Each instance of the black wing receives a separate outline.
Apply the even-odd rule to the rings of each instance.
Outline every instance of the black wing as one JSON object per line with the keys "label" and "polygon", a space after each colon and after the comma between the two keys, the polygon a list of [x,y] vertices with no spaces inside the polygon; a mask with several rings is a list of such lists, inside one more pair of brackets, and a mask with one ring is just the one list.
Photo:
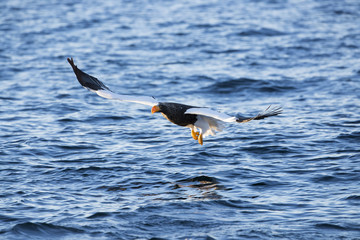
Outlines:
{"label": "black wing", "polygon": [[72,58],[67,58],[67,60],[73,69],[74,72],[77,78],[77,79],[82,86],[90,90],[96,91],[99,90],[109,90],[109,91],[111,90],[100,81],[96,78],[88,74],[77,68],[77,67],[74,63]]}

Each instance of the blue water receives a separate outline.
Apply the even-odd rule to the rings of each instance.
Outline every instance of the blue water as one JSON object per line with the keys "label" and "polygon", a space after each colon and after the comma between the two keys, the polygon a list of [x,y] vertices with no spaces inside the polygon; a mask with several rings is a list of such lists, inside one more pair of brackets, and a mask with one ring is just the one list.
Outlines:
{"label": "blue water", "polygon": [[[360,239],[360,1],[302,0],[177,1],[157,0],[137,1],[11,0],[0,3],[0,239],[278,239]],[[205,139],[203,147],[192,139],[189,130],[173,125],[159,114],[150,114],[151,108],[142,105],[109,101],[83,89],[78,83],[66,57],[73,57],[79,68],[99,78],[117,93],[155,96],[159,101],[172,101],[201,106],[208,106],[230,114],[256,114],[271,104],[284,106],[284,114],[260,121],[230,125],[220,134]]]}

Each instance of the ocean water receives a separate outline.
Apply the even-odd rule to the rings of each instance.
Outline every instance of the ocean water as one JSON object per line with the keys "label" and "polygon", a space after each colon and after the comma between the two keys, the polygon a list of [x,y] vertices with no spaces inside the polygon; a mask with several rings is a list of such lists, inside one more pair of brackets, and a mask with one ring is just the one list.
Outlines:
{"label": "ocean water", "polygon": [[[237,1],[197,0],[192,1],[142,0],[129,1],[105,0],[73,1],[65,0],[12,0],[0,2],[0,239],[207,239],[360,239],[360,0],[241,0]],[[173,125],[159,114],[152,115],[148,106],[110,101],[83,89],[78,83],[66,57],[72,57],[79,68],[101,80],[117,93],[154,96],[161,101],[171,101],[214,108],[229,114],[254,115],[271,105],[281,105],[285,111],[279,116],[242,124],[229,124],[222,133],[205,138],[203,147],[192,139],[188,129]]]}

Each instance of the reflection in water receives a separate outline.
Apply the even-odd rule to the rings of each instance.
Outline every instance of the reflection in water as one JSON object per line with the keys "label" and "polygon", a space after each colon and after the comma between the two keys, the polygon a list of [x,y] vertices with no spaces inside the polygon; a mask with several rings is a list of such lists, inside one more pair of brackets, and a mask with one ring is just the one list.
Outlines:
{"label": "reflection in water", "polygon": [[197,189],[199,192],[201,196],[200,196],[196,194],[190,194],[186,197],[193,199],[204,200],[209,200],[207,199],[215,200],[223,198],[215,191],[220,190],[224,190],[225,188],[221,185],[218,182],[216,178],[203,175],[198,177],[190,178],[178,181],[179,182],[174,185],[174,189],[184,188],[188,187],[189,188]]}

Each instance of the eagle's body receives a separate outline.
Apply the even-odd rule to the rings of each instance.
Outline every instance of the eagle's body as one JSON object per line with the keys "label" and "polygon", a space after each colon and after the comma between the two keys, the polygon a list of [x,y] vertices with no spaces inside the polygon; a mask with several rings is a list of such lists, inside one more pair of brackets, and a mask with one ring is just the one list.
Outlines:
{"label": "eagle's body", "polygon": [[166,118],[171,122],[177,125],[185,127],[190,125],[194,125],[197,120],[197,116],[192,114],[185,114],[186,111],[191,108],[195,108],[197,107],[183,104],[167,102],[160,102],[158,105],[160,109],[160,111],[164,116]]}
{"label": "eagle's body", "polygon": [[171,102],[158,102],[152,97],[142,96],[120,95],[113,92],[104,84],[96,78],[78,69],[73,60],[68,58],[68,61],[72,67],[75,74],[80,84],[84,87],[96,93],[100,96],[105,98],[123,101],[139,103],[152,106],[151,113],[159,112],[163,114],[163,116],[171,122],[177,125],[190,128],[192,137],[202,145],[203,143],[203,137],[210,135],[215,135],[216,131],[221,131],[224,127],[223,122],[236,122],[241,123],[253,120],[259,120],[268,117],[280,114],[282,110],[280,107],[271,108],[269,107],[263,112],[254,117],[246,117],[238,116],[234,117],[210,109]]}

